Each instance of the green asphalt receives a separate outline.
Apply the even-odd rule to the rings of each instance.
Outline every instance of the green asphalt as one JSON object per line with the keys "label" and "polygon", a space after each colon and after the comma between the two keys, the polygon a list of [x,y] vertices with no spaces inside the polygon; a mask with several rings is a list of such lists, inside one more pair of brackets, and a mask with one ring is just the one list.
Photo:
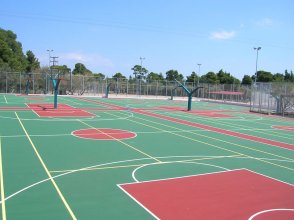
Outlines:
{"label": "green asphalt", "polygon": [[[117,184],[145,181],[210,173],[245,168],[288,184],[294,185],[294,150],[286,149],[226,135],[137,113],[132,109],[151,109],[145,110],[158,114],[223,129],[294,145],[294,138],[293,131],[285,131],[272,128],[273,125],[294,127],[294,120],[249,113],[249,108],[240,106],[193,101],[192,106],[193,110],[213,111],[234,117],[228,118],[210,118],[181,111],[157,110],[161,106],[172,106],[186,108],[188,102],[182,101],[129,99],[106,99],[90,97],[85,99],[100,102],[96,103],[67,96],[62,96],[58,98],[59,103],[67,104],[77,108],[88,108],[96,117],[40,118],[33,111],[19,110],[1,110],[1,107],[26,107],[28,103],[53,103],[53,96],[43,96],[44,100],[31,100],[29,96],[17,96],[10,94],[0,94],[0,144],[2,157],[1,161],[1,205],[0,212],[3,219],[23,220],[46,219],[120,219],[124,220],[153,219],[155,218],[119,188]],[[94,128],[106,128],[127,130],[137,134],[136,138],[121,140],[92,140],[79,138],[70,134],[75,130]],[[128,110],[109,110],[103,103],[115,105],[126,108]],[[98,110],[92,108],[106,108]]]}

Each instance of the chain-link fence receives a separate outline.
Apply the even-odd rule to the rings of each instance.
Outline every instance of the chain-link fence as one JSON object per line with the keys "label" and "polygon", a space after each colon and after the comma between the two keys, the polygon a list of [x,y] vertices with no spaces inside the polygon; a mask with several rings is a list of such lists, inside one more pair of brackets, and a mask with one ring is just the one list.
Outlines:
{"label": "chain-link fence", "polygon": [[294,112],[294,83],[289,83],[280,82],[278,83],[257,83],[252,85],[251,106],[250,110],[254,112],[270,114],[276,114],[286,116],[292,116],[293,118]]}
{"label": "chain-link fence", "polygon": [[[165,80],[159,81],[154,81],[139,79],[135,79],[111,78],[103,79],[93,76],[88,76],[65,74],[59,86],[59,94],[65,95],[69,94],[74,95],[88,95],[104,97],[107,93],[112,96],[121,96],[126,97],[130,96],[143,97],[164,97],[168,98],[175,97],[186,97],[187,95],[183,89],[179,87],[175,81],[169,81]],[[45,94],[49,94],[53,93],[52,85],[49,73],[37,73],[31,74],[7,72],[0,72],[0,93],[16,93]],[[239,84],[230,84],[226,85],[222,84],[214,84],[200,83],[198,86],[204,87],[196,92],[193,96],[203,99],[249,103],[251,94],[251,88],[247,86],[243,86]],[[180,82],[191,91],[197,86],[198,83]]]}

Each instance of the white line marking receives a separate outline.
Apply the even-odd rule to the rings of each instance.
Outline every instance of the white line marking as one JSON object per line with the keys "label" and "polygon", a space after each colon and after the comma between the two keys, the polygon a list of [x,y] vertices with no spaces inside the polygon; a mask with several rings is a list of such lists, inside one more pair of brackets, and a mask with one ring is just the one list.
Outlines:
{"label": "white line marking", "polygon": [[[175,177],[159,179],[154,180],[142,181],[141,182],[136,179],[135,176],[135,172],[141,168],[142,168],[149,165],[167,164],[172,163],[184,163],[186,162],[175,161],[171,162],[167,162],[157,163],[148,164],[141,166],[137,168],[132,172],[132,176],[136,183],[152,182],[159,181],[174,179],[180,179],[182,178],[196,176],[205,175],[218,173],[220,172],[207,173],[203,174],[187,175],[179,177]],[[191,163],[200,164],[204,165],[211,166],[223,169],[226,171],[219,171],[222,172],[232,171],[232,170],[222,167],[210,164],[194,162],[191,161]],[[135,183],[130,183],[130,184],[134,184]],[[127,185],[125,184],[120,184],[123,185]]]}
{"label": "white line marking", "polygon": [[278,209],[271,209],[258,212],[251,216],[248,220],[252,220],[257,216],[268,212],[283,211],[292,211],[293,213],[294,209],[286,209],[280,208]]}
{"label": "white line marking", "polygon": [[[121,163],[146,160],[151,160],[151,158],[137,158],[139,159],[124,160],[112,162],[110,162],[102,164],[98,164],[86,167],[68,171],[64,172],[64,173],[53,176],[52,175],[52,179],[55,179],[64,176],[74,173],[82,171],[87,171],[92,169],[95,168],[103,166]],[[0,201],[0,204],[30,189],[39,185],[40,184],[47,182],[51,179],[49,178],[48,178],[32,184],[13,193],[8,196],[3,200]],[[206,158],[211,157],[211,159],[222,157],[222,156],[217,156],[196,155],[192,156],[174,156],[156,157],[162,159],[163,159],[179,157],[187,157],[191,158],[196,157],[204,157]],[[231,157],[243,159],[255,159],[250,157],[249,158],[230,156],[223,156],[224,157]],[[214,172],[216,173],[229,172],[235,170],[228,170],[230,171],[226,171]],[[235,169],[238,170],[247,170],[253,172],[253,171],[250,170],[245,168],[240,168],[242,169]],[[133,183],[124,183],[120,184],[116,184],[118,185],[131,184],[135,184]],[[278,180],[281,182],[285,183],[289,185],[293,185],[292,184]],[[205,174],[198,174],[200,175],[213,174],[215,173],[207,173]],[[270,177],[263,175],[266,177],[271,178],[275,180],[277,180],[271,177]],[[256,172],[254,172],[254,173],[260,174]],[[197,175],[192,175],[195,176],[199,176]],[[152,180],[155,181],[157,180]]]}
{"label": "white line marking", "polygon": [[158,217],[147,208],[135,198],[121,187],[122,186],[118,185],[117,186],[130,197],[138,204],[150,214],[156,219],[159,220],[161,219]]}
{"label": "white line marking", "polygon": [[294,186],[294,184],[291,184],[275,178],[268,176],[264,174],[259,173],[246,168],[243,169],[246,170],[250,172],[254,173],[267,178],[270,179],[283,183],[291,186]]}
{"label": "white line marking", "polygon": [[[26,121],[54,121],[69,122],[76,121],[77,119],[77,117],[74,118],[73,116],[67,116],[68,117],[67,119],[65,115],[60,118],[53,117],[49,117],[41,118],[33,109],[32,111],[40,118],[30,118],[32,119],[25,118],[21,118],[21,120]],[[89,117],[85,116],[85,117],[78,118],[82,121],[89,121],[93,122],[98,121],[108,121],[123,120],[134,117],[133,116],[133,113],[126,111],[128,113],[125,117],[111,118],[101,118],[101,116],[97,115]],[[0,116],[0,118],[8,119],[17,120],[17,118],[13,117]],[[27,110],[18,110],[18,112],[21,111],[28,112]],[[94,118],[98,118],[100,119],[95,119],[94,121]],[[15,111],[16,110],[13,110],[13,114]],[[8,112],[7,110],[6,112]],[[93,114],[92,112],[91,114]],[[62,118],[63,117],[65,118]]]}
{"label": "white line marking", "polygon": [[[3,169],[2,164],[2,150],[1,137],[0,140],[0,176],[1,188],[0,193],[1,191],[1,199],[3,202],[5,197],[4,186]],[[2,208],[2,219],[5,220],[6,220],[6,209],[5,202],[4,202],[1,204]]]}
{"label": "white line marking", "polygon": [[[91,166],[74,170],[69,171],[55,176],[52,176],[52,179],[56,179],[57,178],[64,176],[81,171],[97,167],[114,164],[126,162],[138,161],[145,160],[151,160],[151,158],[142,158],[138,159],[127,160],[112,162],[101,164]],[[28,190],[42,183],[47,182],[51,180],[50,178],[49,178],[42,180],[32,184],[15,192],[8,196],[2,201],[2,199],[0,202],[2,205],[3,201],[7,201],[7,200],[12,198],[19,194]]]}
{"label": "white line marking", "polygon": [[49,171],[47,167],[39,153],[37,149],[32,141],[21,120],[18,116],[19,115],[15,112],[16,117],[17,117],[19,122],[21,126],[21,127],[26,135],[35,153],[43,167],[45,171],[52,183],[57,192],[72,218],[72,219],[76,220],[77,219],[74,214],[72,210],[64,197],[58,186],[52,177],[52,176]]}

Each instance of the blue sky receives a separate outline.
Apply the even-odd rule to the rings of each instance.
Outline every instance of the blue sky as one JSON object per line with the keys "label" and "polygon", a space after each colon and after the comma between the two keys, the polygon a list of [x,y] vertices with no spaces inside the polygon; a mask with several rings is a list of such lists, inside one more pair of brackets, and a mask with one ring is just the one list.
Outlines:
{"label": "blue sky", "polygon": [[201,64],[200,75],[204,74],[210,71],[217,72],[221,69],[240,79],[246,74],[251,75],[255,74],[256,51],[252,48],[259,46],[263,48],[259,51],[258,69],[278,73],[284,73],[285,69],[294,71],[294,12],[294,0],[249,0],[245,1],[225,0],[183,0],[179,1],[171,0],[82,0],[53,0],[49,1],[35,0],[18,1],[14,0],[1,0],[0,17],[0,28],[11,30],[16,33],[24,51],[32,50],[44,67],[49,61],[47,49],[54,49],[52,56],[59,56],[59,65],[66,65],[73,69],[75,63],[81,62],[94,73],[100,72],[110,77],[119,71],[126,76],[132,74],[131,68],[135,65],[140,63],[140,57],[144,57],[143,66],[150,71],[161,73],[165,76],[166,71],[173,69],[177,70],[185,76],[189,75],[194,71],[199,72],[197,64]]}

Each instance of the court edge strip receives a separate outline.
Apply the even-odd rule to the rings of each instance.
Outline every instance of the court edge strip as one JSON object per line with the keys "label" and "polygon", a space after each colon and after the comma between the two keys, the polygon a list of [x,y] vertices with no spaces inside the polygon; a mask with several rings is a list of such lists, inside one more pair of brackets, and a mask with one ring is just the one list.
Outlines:
{"label": "court edge strip", "polygon": [[58,186],[51,175],[46,165],[42,159],[35,146],[26,130],[17,113],[15,112],[17,118],[20,124],[28,139],[36,154],[44,169],[53,185],[68,211],[72,219],[77,220],[77,219],[74,214],[66,200],[63,195]]}

